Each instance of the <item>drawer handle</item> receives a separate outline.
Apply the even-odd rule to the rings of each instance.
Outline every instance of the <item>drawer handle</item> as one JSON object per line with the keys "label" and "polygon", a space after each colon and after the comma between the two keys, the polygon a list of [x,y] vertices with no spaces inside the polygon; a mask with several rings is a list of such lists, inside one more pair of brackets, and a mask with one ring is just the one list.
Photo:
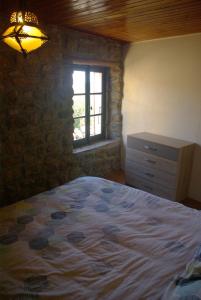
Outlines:
{"label": "drawer handle", "polygon": [[149,172],[145,173],[146,176],[151,177],[153,178],[154,176],[154,174],[148,173]]}
{"label": "drawer handle", "polygon": [[146,162],[147,160],[147,162],[152,164],[156,164],[156,161],[149,159],[145,159]]}
{"label": "drawer handle", "polygon": [[147,150],[153,151],[157,151],[157,148],[152,147],[148,145],[144,145],[144,148]]}
{"label": "drawer handle", "polygon": [[149,190],[152,191],[153,191],[153,188],[149,187],[151,186],[144,185],[144,188]]}

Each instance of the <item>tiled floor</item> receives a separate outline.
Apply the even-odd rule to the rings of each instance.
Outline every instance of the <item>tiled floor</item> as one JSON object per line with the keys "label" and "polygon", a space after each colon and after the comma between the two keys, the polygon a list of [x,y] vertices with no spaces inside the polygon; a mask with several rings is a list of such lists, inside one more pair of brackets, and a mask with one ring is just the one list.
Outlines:
{"label": "tiled floor", "polygon": [[[125,184],[125,175],[123,171],[121,170],[117,171],[116,171],[112,173],[108,176],[107,177],[108,181],[109,180],[115,181],[120,183]],[[188,198],[186,199],[182,202],[185,206],[188,206],[196,209],[201,210],[201,202],[199,202],[195,200]]]}

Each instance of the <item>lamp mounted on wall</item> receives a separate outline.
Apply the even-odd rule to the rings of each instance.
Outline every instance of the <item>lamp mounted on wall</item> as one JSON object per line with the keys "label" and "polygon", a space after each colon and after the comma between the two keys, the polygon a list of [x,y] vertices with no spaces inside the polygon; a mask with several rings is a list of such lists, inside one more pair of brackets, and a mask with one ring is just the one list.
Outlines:
{"label": "lamp mounted on wall", "polygon": [[40,29],[38,24],[38,20],[35,14],[31,12],[26,9],[26,2],[21,0],[20,3],[20,7],[19,11],[14,12],[11,14],[9,27],[2,33],[1,39],[8,45],[19,52],[20,52],[26,57],[28,53],[40,47],[48,41],[48,36]]}

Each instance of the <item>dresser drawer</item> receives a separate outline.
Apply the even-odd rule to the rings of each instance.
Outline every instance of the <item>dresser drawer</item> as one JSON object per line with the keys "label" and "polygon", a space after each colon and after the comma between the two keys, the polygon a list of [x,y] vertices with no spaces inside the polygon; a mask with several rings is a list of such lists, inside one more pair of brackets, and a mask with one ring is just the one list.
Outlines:
{"label": "dresser drawer", "polygon": [[129,148],[127,148],[126,151],[126,160],[136,163],[142,165],[140,166],[150,167],[153,169],[161,170],[162,171],[167,172],[167,173],[176,175],[178,163],[174,161],[170,160],[169,160],[143,152]]}
{"label": "dresser drawer", "polygon": [[175,200],[176,194],[176,189],[166,188],[155,183],[149,181],[144,178],[139,177],[137,178],[133,176],[131,175],[133,174],[126,174],[126,182],[127,184],[139,189],[142,190],[146,191],[152,194],[157,195],[164,198],[171,200]]}
{"label": "dresser drawer", "polygon": [[145,152],[146,153],[152,154],[157,156],[165,158],[169,160],[177,161],[178,160],[179,152],[177,148],[173,148],[166,145],[156,143],[149,141],[144,140],[136,137],[130,136],[128,136],[127,141],[127,147],[130,148]]}
{"label": "dresser drawer", "polygon": [[126,162],[126,174],[132,175],[132,176],[137,178],[139,177],[144,178],[149,181],[157,184],[157,183],[165,187],[170,188],[175,188],[176,186],[176,175],[165,172],[160,170],[154,169],[150,167],[146,167],[144,166],[128,160]]}
{"label": "dresser drawer", "polygon": [[126,163],[125,170],[127,183],[130,185],[157,195],[173,200],[181,201],[187,197],[192,165],[194,147],[193,143],[186,141],[147,132],[141,132],[139,133],[131,134],[127,136],[126,159]]}

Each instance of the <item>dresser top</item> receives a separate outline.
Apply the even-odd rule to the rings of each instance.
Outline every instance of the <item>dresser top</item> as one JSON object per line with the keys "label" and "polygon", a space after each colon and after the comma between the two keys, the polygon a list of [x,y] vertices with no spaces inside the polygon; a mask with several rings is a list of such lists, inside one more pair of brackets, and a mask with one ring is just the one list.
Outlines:
{"label": "dresser top", "polygon": [[170,147],[177,148],[185,147],[186,146],[194,144],[191,142],[182,140],[169,137],[164,136],[151,133],[145,132],[139,132],[141,133],[131,134],[127,136],[140,139],[156,143],[165,145]]}

